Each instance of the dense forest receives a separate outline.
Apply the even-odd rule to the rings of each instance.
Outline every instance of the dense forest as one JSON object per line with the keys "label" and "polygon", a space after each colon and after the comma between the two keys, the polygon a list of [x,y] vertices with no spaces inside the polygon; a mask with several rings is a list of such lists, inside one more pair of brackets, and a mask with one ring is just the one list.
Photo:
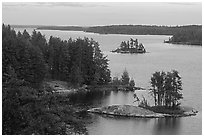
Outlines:
{"label": "dense forest", "polygon": [[198,45],[202,45],[202,26],[200,25],[177,26],[168,26],[144,25],[113,25],[109,26],[99,26],[89,27],[69,26],[44,26],[38,27],[38,29],[42,29],[59,30],[70,30],[79,31],[92,32],[102,34],[119,34],[138,35],[173,35],[173,36],[169,41],[165,41],[166,43],[181,44]]}
{"label": "dense forest", "polygon": [[[17,33],[8,26],[3,25],[3,49],[3,70],[4,74],[8,74],[8,69],[13,69],[18,77],[27,81],[34,83],[42,81],[45,77],[54,79],[63,80],[70,82],[80,84],[78,85],[85,84],[89,85],[92,84],[105,84],[110,81],[110,71],[108,68],[108,62],[107,58],[103,55],[101,51],[98,43],[92,39],[85,38],[81,39],[79,38],[75,40],[71,39],[65,40],[64,41],[59,38],[53,37],[51,36],[48,43],[45,38],[41,33],[34,30],[32,35],[30,36],[26,30],[22,33],[19,32]],[[37,64],[39,66],[33,66]],[[72,76],[73,73],[76,76]]]}
{"label": "dense forest", "polygon": [[23,33],[20,32],[16,33],[11,27],[3,24],[2,27],[2,111],[2,134],[65,134],[67,123],[73,122],[74,118],[69,118],[72,116],[71,109],[67,103],[62,108],[62,102],[67,100],[52,94],[49,88],[48,89],[44,83],[45,79],[60,80],[66,81],[76,87],[79,87],[83,85],[101,85],[109,83],[111,79],[109,70],[107,57],[103,55],[97,42],[92,39],[85,38],[83,39],[79,38],[75,40],[71,39],[65,40],[51,36],[48,42],[40,32],[33,31],[31,36],[25,29]]}

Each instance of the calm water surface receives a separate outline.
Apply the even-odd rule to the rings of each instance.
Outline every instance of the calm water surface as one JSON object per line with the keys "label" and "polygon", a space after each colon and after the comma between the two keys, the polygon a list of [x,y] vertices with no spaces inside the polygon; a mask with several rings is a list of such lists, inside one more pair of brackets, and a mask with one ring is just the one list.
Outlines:
{"label": "calm water surface", "polygon": [[[88,37],[98,41],[104,54],[108,56],[110,69],[113,76],[120,76],[124,69],[128,71],[131,77],[136,81],[136,85],[147,88],[150,86],[150,76],[156,71],[170,71],[173,69],[178,70],[182,77],[183,87],[183,94],[184,98],[181,105],[193,107],[199,111],[198,115],[192,117],[174,118],[152,119],[130,118],[117,118],[102,116],[95,114],[88,114],[85,117],[87,120],[86,124],[89,134],[139,134],[202,134],[202,48],[198,46],[176,45],[163,43],[163,41],[168,39],[169,36],[151,35],[120,35],[116,34],[104,35],[74,31],[41,30],[39,31],[45,35],[48,40],[50,35],[62,38],[63,39],[83,37]],[[133,93],[115,92],[109,92],[91,97],[82,99],[81,102],[75,102],[78,103],[82,103],[92,107],[117,104],[129,104],[138,105],[133,103]],[[131,38],[137,38],[145,47],[148,53],[144,54],[121,54],[111,53],[110,51],[117,48],[120,45],[121,41],[126,41]],[[137,93],[140,97],[143,95],[149,99],[150,104],[152,101],[147,91],[137,91]],[[32,32],[31,28],[26,30]],[[15,29],[21,31],[23,29]]]}

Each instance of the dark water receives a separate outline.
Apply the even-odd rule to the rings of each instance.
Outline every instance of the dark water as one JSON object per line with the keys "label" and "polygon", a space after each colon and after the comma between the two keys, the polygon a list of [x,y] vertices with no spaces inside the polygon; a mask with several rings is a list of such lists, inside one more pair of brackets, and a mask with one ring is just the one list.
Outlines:
{"label": "dark water", "polygon": [[[88,37],[98,41],[104,54],[108,56],[110,69],[113,76],[120,76],[124,69],[127,69],[131,77],[135,79],[137,85],[143,87],[148,88],[151,75],[156,71],[170,71],[173,69],[177,69],[182,77],[183,87],[183,94],[184,98],[181,103],[185,106],[189,106],[198,110],[199,112],[197,116],[177,118],[155,119],[127,118],[117,118],[102,116],[95,114],[88,114],[83,117],[86,119],[86,125],[89,134],[124,134],[128,135],[135,134],[202,134],[202,47],[195,46],[166,44],[162,42],[168,39],[169,36],[149,35],[102,35],[97,34],[72,31],[64,31],[42,30],[40,32],[48,38],[52,35],[63,39],[83,37]],[[121,104],[129,104],[138,105],[133,103],[133,93],[119,92],[106,92],[98,94],[82,96],[74,99],[76,104],[84,105],[90,107],[98,107],[106,105]],[[131,38],[137,38],[145,47],[149,53],[133,55],[127,54],[119,54],[111,53],[110,51],[118,47],[121,42],[129,40]],[[151,104],[152,101],[148,91],[137,91],[139,98],[143,95],[148,99]],[[23,29],[15,29],[21,31]],[[27,30],[30,32],[33,30]]]}

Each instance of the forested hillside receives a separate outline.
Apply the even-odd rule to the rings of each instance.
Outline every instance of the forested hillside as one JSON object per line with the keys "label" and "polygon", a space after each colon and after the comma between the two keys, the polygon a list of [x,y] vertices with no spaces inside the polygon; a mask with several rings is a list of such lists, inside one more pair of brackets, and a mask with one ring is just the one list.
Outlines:
{"label": "forested hillside", "polygon": [[[9,25],[7,26],[3,24],[2,27],[2,111],[2,134],[65,134],[67,122],[74,121],[74,118],[69,118],[75,114],[70,113],[71,109],[65,99],[56,96],[42,83],[46,80],[61,80],[69,82],[75,87],[79,87],[85,84],[88,85],[100,85],[107,84],[110,80],[110,71],[108,67],[108,61],[101,51],[99,45],[96,41],[86,38],[73,40],[75,39],[63,40],[51,36],[48,43],[45,38],[40,32],[33,31],[32,35],[29,35],[26,30],[22,33],[16,33]],[[66,102],[62,108],[62,101]]]}

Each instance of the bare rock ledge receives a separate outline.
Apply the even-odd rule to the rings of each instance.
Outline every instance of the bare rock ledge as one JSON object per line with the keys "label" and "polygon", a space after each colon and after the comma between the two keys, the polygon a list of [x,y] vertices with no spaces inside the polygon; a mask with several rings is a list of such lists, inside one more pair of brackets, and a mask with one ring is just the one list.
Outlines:
{"label": "bare rock ledge", "polygon": [[190,112],[184,112],[184,114],[180,115],[172,115],[168,114],[156,113],[150,110],[136,106],[128,105],[112,105],[110,106],[106,106],[98,108],[94,108],[87,110],[88,112],[102,114],[117,116],[133,117],[144,118],[157,118],[172,117],[176,117],[189,116],[196,115],[197,112],[192,111]]}

